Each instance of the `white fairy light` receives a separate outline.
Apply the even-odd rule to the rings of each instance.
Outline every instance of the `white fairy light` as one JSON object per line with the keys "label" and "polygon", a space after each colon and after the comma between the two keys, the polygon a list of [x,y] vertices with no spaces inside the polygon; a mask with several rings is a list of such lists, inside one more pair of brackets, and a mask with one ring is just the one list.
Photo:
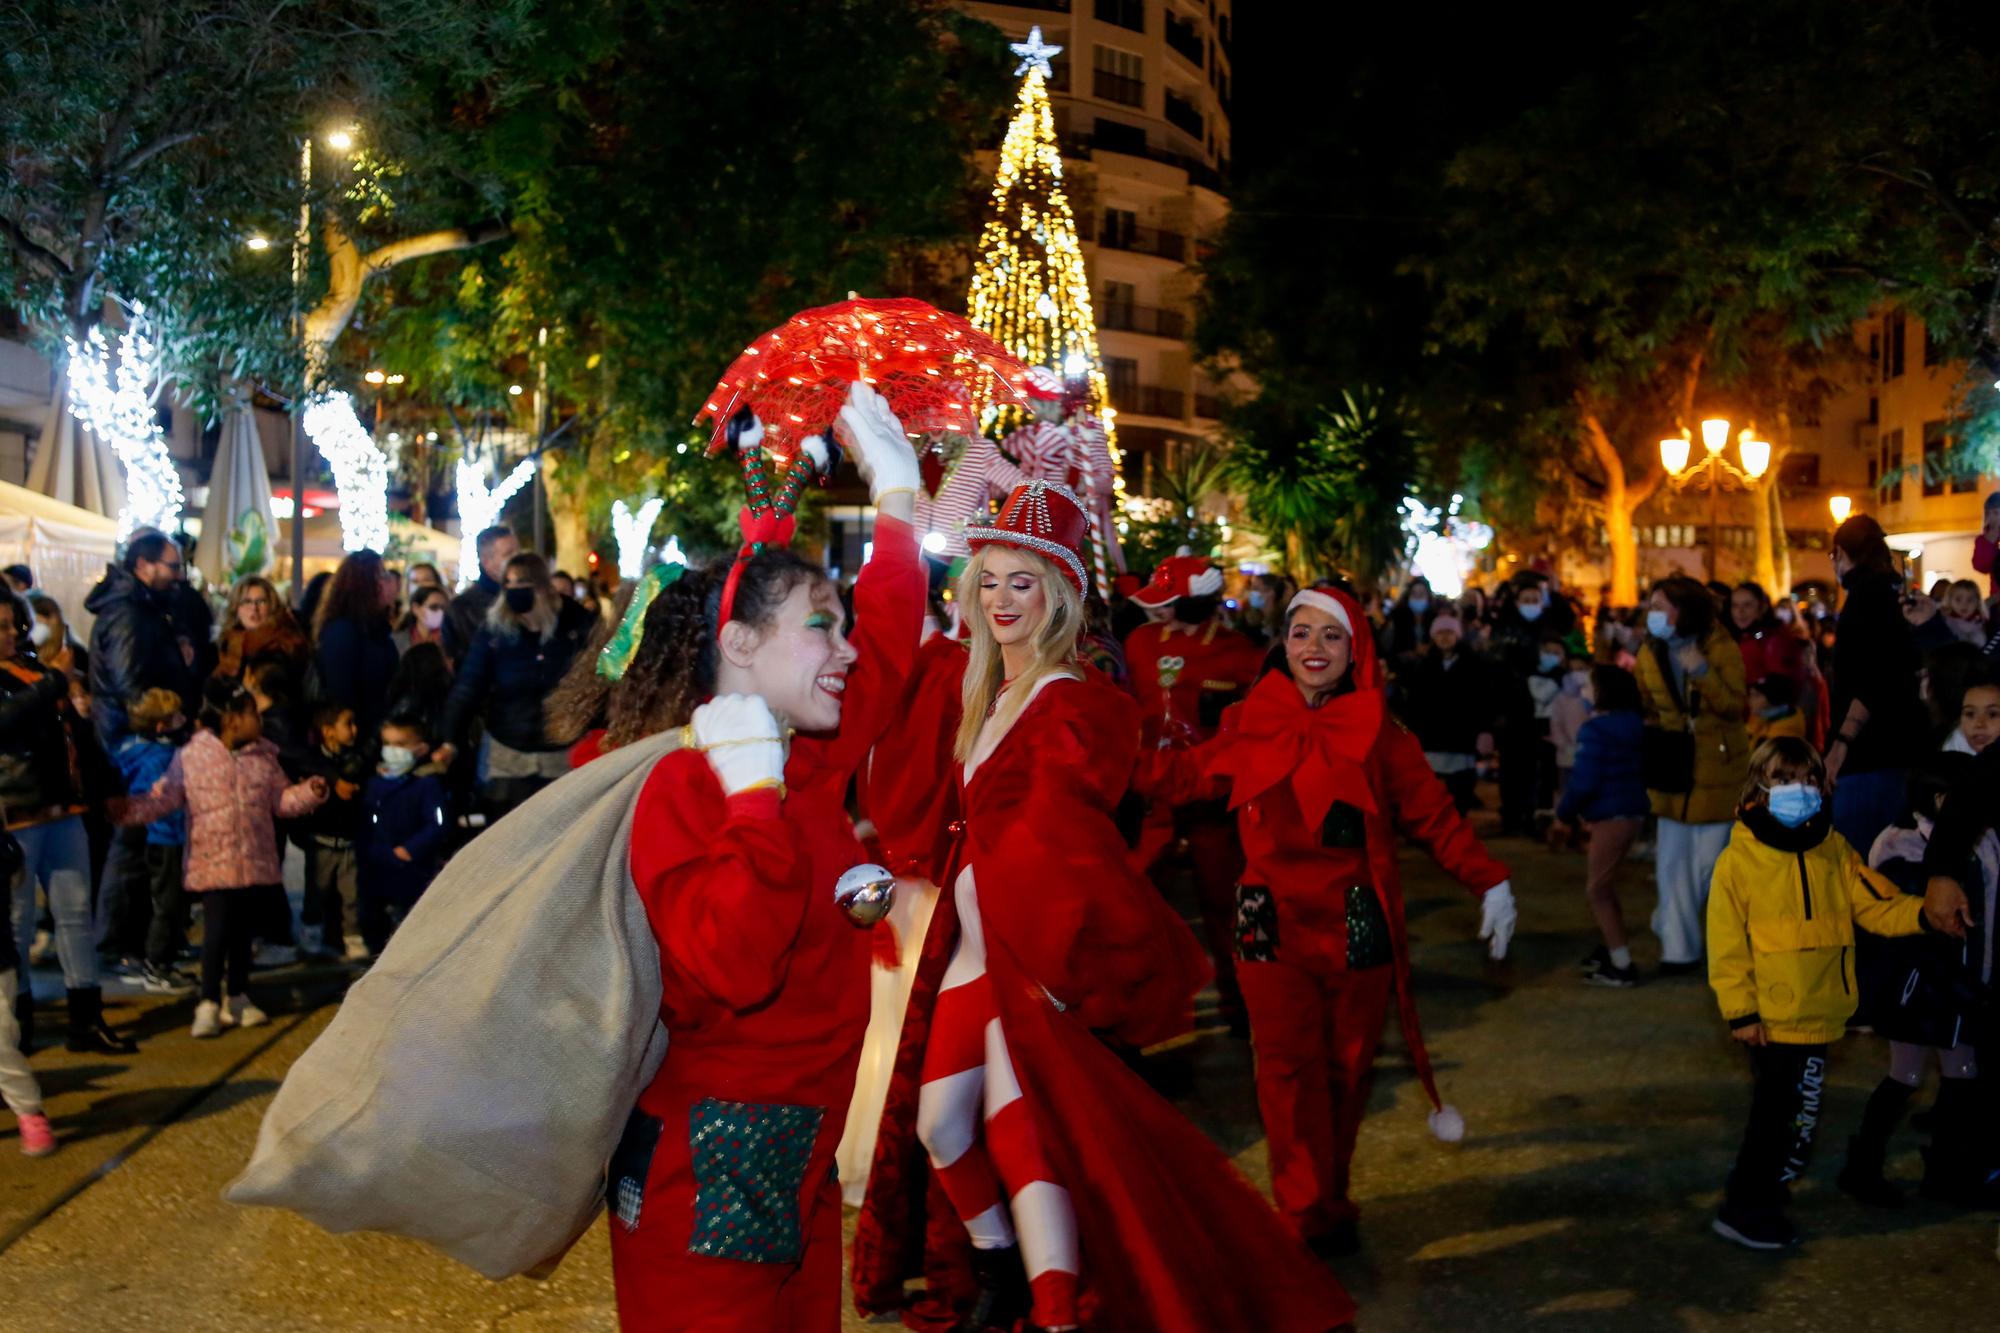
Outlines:
{"label": "white fairy light", "polygon": [[92,328],[82,343],[66,338],[69,361],[69,402],[74,417],[110,447],[125,471],[126,502],[117,517],[119,541],[141,526],[172,532],[178,527],[184,500],[183,488],[153,407],[159,388],[160,347],[151,337],[142,306],[133,306],[129,326],[117,334],[116,367],[110,366],[113,350],[100,325]]}
{"label": "white fairy light", "polygon": [[495,524],[504,506],[534,475],[536,461],[532,457],[521,460],[496,486],[486,486],[484,466],[461,459],[457,466],[457,501],[462,534],[457,585],[464,587],[475,581],[480,573],[476,542],[479,532]]}
{"label": "white fairy light", "polygon": [[623,499],[614,500],[612,507],[612,524],[618,555],[618,565],[621,578],[634,579],[643,576],[649,536],[664,506],[663,498],[655,497],[640,504],[635,512]]}
{"label": "white fairy light", "polygon": [[349,395],[341,390],[316,396],[307,403],[301,418],[305,431],[333,469],[338,498],[343,548],[348,551],[368,549],[384,553],[390,540],[387,504],[388,460],[359,421]]}
{"label": "white fairy light", "polygon": [[1464,589],[1464,579],[1475,563],[1477,552],[1489,546],[1494,535],[1492,527],[1457,516],[1463,498],[1455,495],[1448,510],[1428,507],[1412,496],[1402,501],[1403,518],[1401,524],[1413,574],[1427,579],[1434,592],[1445,597],[1457,597]]}
{"label": "white fairy light", "polygon": [[1045,79],[1052,75],[1051,59],[1063,50],[1063,46],[1047,44],[1043,41],[1041,27],[1034,25],[1026,42],[1010,44],[1010,51],[1023,62],[1015,69],[1016,75],[1026,75],[1032,70],[1038,72]]}

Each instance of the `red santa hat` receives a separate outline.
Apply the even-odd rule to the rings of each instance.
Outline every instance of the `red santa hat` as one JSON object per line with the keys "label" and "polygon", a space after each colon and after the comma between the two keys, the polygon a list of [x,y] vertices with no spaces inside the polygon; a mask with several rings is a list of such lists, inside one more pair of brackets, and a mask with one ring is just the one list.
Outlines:
{"label": "red santa hat", "polygon": [[1165,606],[1184,596],[1193,597],[1214,595],[1222,591],[1223,579],[1220,569],[1205,557],[1181,554],[1162,561],[1145,587],[1131,595],[1131,600],[1142,606],[1154,608]]}
{"label": "red santa hat", "polygon": [[1088,589],[1084,556],[1089,538],[1090,521],[1082,502],[1072,490],[1059,483],[1037,480],[1015,488],[1008,497],[994,526],[967,526],[964,531],[969,549],[976,551],[988,545],[1004,545],[1038,554],[1056,563],[1082,595]]}

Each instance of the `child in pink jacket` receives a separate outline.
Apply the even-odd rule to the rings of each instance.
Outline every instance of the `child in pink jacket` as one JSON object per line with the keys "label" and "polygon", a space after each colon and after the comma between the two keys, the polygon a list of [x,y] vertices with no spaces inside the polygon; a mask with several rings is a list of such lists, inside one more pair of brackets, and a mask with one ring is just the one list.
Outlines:
{"label": "child in pink jacket", "polygon": [[[203,917],[201,992],[192,1027],[193,1037],[215,1037],[224,1026],[255,1027],[269,1020],[247,997],[255,907],[251,888],[280,882],[280,865],[274,820],[305,815],[327,799],[325,780],[316,776],[289,786],[278,763],[278,749],[263,737],[254,698],[234,680],[217,678],[205,685],[197,730],[150,793],[127,802],[120,814],[120,823],[144,824],[183,807],[190,814],[184,888],[199,896]],[[229,990],[227,1007],[222,1005],[225,964]]]}

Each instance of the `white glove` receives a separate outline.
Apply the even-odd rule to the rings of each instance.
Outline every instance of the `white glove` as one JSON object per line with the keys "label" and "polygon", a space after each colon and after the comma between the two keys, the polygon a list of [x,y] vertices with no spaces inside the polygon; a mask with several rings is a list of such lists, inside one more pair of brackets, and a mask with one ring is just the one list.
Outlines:
{"label": "white glove", "polygon": [[850,386],[847,401],[837,414],[836,430],[870,489],[871,499],[878,502],[883,495],[904,489],[914,494],[919,482],[918,458],[901,424],[880,395],[867,384],[856,380]]}
{"label": "white glove", "polygon": [[1496,961],[1504,959],[1517,924],[1517,912],[1509,881],[1504,880],[1487,891],[1481,898],[1482,920],[1478,938],[1489,942],[1489,956]]}
{"label": "white glove", "polygon": [[704,752],[727,796],[758,788],[783,786],[785,754],[779,725],[767,703],[759,696],[725,694],[697,707],[689,725],[693,747]]}

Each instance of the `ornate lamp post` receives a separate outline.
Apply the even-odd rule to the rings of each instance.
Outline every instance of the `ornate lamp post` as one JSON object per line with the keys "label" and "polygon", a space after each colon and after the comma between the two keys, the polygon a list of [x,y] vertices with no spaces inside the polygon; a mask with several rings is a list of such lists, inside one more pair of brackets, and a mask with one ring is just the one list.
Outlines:
{"label": "ornate lamp post", "polygon": [[1741,467],[1724,457],[1732,425],[1727,419],[1709,418],[1699,423],[1706,457],[1690,465],[1691,440],[1687,432],[1660,440],[1660,454],[1671,486],[1678,492],[1700,480],[1709,497],[1710,518],[1707,563],[1708,580],[1715,581],[1719,543],[1720,491],[1732,485],[1751,492],[1768,469],[1771,458],[1771,444],[1756,438],[1748,428],[1741,432],[1737,443]]}

